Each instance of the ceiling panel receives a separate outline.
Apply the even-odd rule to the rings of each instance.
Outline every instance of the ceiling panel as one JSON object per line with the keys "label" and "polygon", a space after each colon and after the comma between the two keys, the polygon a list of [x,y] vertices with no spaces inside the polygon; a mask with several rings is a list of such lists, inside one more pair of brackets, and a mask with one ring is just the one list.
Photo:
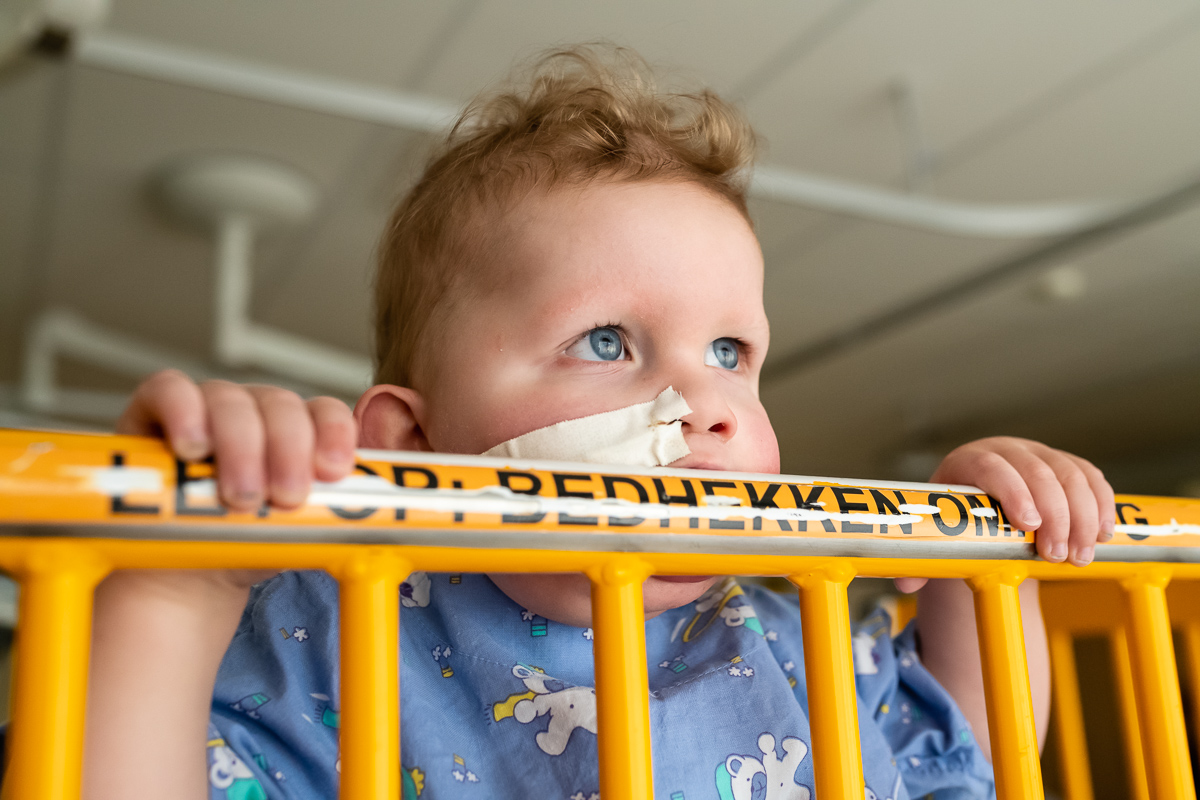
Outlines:
{"label": "ceiling panel", "polygon": [[[149,81],[81,68],[76,74],[53,218],[54,242],[43,270],[48,301],[68,306],[119,329],[203,354],[209,351],[212,237],[206,232],[178,224],[159,208],[153,197],[152,184],[166,163],[199,152],[257,153],[295,166],[325,187],[340,175],[354,146],[370,127],[365,124]],[[258,251],[259,260],[268,264],[287,239],[286,235],[269,239]]]}
{"label": "ceiling panel", "polygon": [[[333,210],[320,235],[311,240],[300,239],[305,246],[301,261],[278,283],[270,279],[257,283],[254,306],[255,319],[329,344],[365,354],[370,352],[372,327],[371,286],[374,272],[376,243],[387,218],[385,212],[361,213],[356,211]],[[277,261],[298,254],[294,242],[288,241],[275,255]]]}
{"label": "ceiling panel", "polygon": [[[1166,364],[1156,365],[1153,369],[1046,399],[1033,407],[1017,409],[1010,416],[973,418],[958,428],[945,431],[945,440],[959,442],[1000,432],[1030,438],[1082,455],[1098,465],[1118,492],[1200,496],[1200,417],[1196,416],[1194,398],[1200,394],[1200,356]],[[936,448],[945,447],[939,442],[930,442]]]}
{"label": "ceiling panel", "polygon": [[429,136],[381,127],[360,141],[334,184],[329,187],[313,220],[289,236],[271,259],[259,258],[254,305],[255,318],[343,348],[368,354],[371,347],[371,287],[374,274],[377,243],[395,204],[415,179],[429,145]]}
{"label": "ceiling panel", "polygon": [[748,204],[755,231],[770,271],[775,262],[788,263],[793,251],[802,243],[808,243],[821,236],[825,232],[844,223],[845,219],[789,203],[750,197]]}
{"label": "ceiling panel", "polygon": [[100,165],[147,178],[173,157],[223,150],[256,153],[292,164],[323,184],[336,179],[358,139],[372,126],[348,120],[151,80],[125,76],[89,68],[79,68],[73,92],[71,114],[67,121],[68,141],[65,159],[68,170],[75,163]]}
{"label": "ceiling panel", "polygon": [[[885,472],[899,452],[934,440],[948,445],[946,431],[979,430],[989,421],[1032,416],[1039,403],[1062,400],[1108,384],[1121,385],[1130,376],[1147,376],[1181,362],[1200,361],[1200,317],[1193,310],[1200,293],[1200,250],[1191,233],[1200,223],[1199,209],[1163,221],[1072,262],[1088,277],[1088,292],[1079,302],[1052,306],[1032,299],[1030,279],[1017,280],[944,313],[922,318],[881,338],[808,367],[764,387],[764,399],[772,410],[789,470],[833,472],[864,464]],[[1128,449],[1137,431],[1124,435],[1117,417],[1092,434],[1117,439]],[[1137,392],[1130,392],[1127,404],[1153,417],[1157,411],[1148,401],[1139,406]]]}
{"label": "ceiling panel", "polygon": [[48,129],[53,120],[51,111],[61,83],[61,70],[39,60],[31,60],[6,73],[0,74],[0,133],[0,234],[0,376],[12,373],[16,369],[21,311],[33,277],[24,266],[33,255],[38,233],[38,211],[46,196],[41,190],[48,138]]}
{"label": "ceiling panel", "polygon": [[860,320],[894,308],[977,271],[1003,255],[1028,246],[1010,241],[947,236],[873,223],[844,222],[821,237],[805,237],[788,254],[778,253],[768,264],[765,295],[767,311],[772,323],[772,359],[778,359],[796,348],[838,332]]}
{"label": "ceiling panel", "polygon": [[938,173],[937,188],[948,195],[988,198],[1048,198],[1070,196],[1085,198],[1117,198],[1159,189],[1200,173],[1200,88],[1200,17],[1192,17],[1178,36],[1119,71],[1052,105],[1006,129],[1004,135],[980,144]]}
{"label": "ceiling panel", "polygon": [[771,143],[773,158],[789,165],[850,178],[880,182],[893,181],[904,173],[907,158],[891,90],[898,80],[908,80],[913,89],[925,139],[934,150],[947,148],[976,131],[994,125],[1059,83],[1069,81],[1184,18],[1195,6],[1185,0],[1152,4],[1096,4],[1080,0],[1045,3],[1034,0],[997,4],[966,4],[948,0],[927,0],[909,3],[874,3],[805,59],[786,70],[748,102],[751,118]]}
{"label": "ceiling panel", "polygon": [[116,31],[228,54],[235,57],[358,81],[403,85],[420,72],[431,44],[438,44],[443,26],[454,21],[461,2],[395,2],[391,0],[358,0],[332,3],[325,0],[203,0],[117,0],[108,26]]}
{"label": "ceiling panel", "polygon": [[36,161],[41,158],[46,134],[49,104],[60,81],[61,71],[55,63],[38,58],[29,58],[0,73],[0,112],[5,122],[0,128],[0,155],[5,166]]}
{"label": "ceiling panel", "polygon": [[197,352],[207,352],[212,278],[210,240],[199,232],[183,231],[155,214],[146,199],[143,177],[100,167],[77,165],[61,180],[62,191],[55,212],[55,236],[44,277],[45,305],[69,307],[93,321],[161,345]]}
{"label": "ceiling panel", "polygon": [[426,88],[432,93],[465,100],[506,75],[514,63],[555,45],[604,40],[632,47],[657,66],[726,92],[780,48],[784,48],[839,3],[835,0],[816,0],[800,3],[777,0],[754,0],[733,4],[712,0],[685,4],[663,1],[616,0],[600,3],[564,3],[553,0],[518,2],[512,0],[485,0],[436,61]]}

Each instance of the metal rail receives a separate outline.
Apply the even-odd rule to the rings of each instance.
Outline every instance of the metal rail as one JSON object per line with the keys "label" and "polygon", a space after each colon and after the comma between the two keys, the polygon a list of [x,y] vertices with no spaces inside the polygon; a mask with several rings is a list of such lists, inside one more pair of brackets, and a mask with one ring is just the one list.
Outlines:
{"label": "metal rail", "polygon": [[[860,574],[968,578],[975,595],[998,795],[1005,800],[1043,797],[1017,588],[1025,577],[1120,580],[1133,657],[1132,672],[1146,743],[1148,784],[1154,798],[1194,798],[1164,587],[1172,578],[1199,579],[1200,501],[1120,496],[1121,520],[1109,560],[1081,570],[1028,558],[1034,535],[1012,528],[995,502],[970,487],[865,482],[661,469],[641,470],[410,453],[359,452],[359,479],[318,489],[309,505],[295,512],[233,515],[213,504],[211,468],[178,462],[153,439],[0,431],[0,567],[22,581],[22,628],[5,796],[43,800],[78,797],[93,587],[112,569],[149,567],[325,569],[341,582],[342,623],[342,798],[399,798],[398,586],[410,571],[582,572],[592,580],[602,795],[647,800],[653,796],[641,584],[649,574],[755,574],[788,576],[800,590],[817,796],[860,800],[863,789],[846,599],[848,581]],[[439,531],[443,543],[381,544],[362,537],[401,542],[400,532]],[[840,555],[786,547],[800,541],[823,541]],[[885,557],[850,553],[883,542],[895,548]],[[444,540],[457,529],[489,536],[486,541]],[[905,552],[933,542],[946,549],[910,557]],[[693,538],[686,552],[670,545],[681,534]],[[580,529],[603,543],[580,547]],[[358,532],[330,542],[332,532]]]}

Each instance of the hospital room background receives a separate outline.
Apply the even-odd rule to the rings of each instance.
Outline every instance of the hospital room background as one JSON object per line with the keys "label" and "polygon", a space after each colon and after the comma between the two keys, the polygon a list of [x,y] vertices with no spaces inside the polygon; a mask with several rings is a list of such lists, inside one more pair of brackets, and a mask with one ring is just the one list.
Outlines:
{"label": "hospital room background", "polygon": [[[766,260],[766,302],[773,338],[760,389],[779,436],[785,474],[924,481],[943,455],[961,442],[998,433],[1034,438],[1093,460],[1119,492],[1200,497],[1200,7],[1189,0],[1099,3],[1065,0],[971,4],[947,0],[783,0],[577,3],[554,0],[252,0],[0,0],[0,426],[108,431],[140,377],[173,366],[196,377],[262,381],[353,400],[370,381],[370,284],[377,233],[436,138],[475,92],[501,80],[513,66],[556,44],[603,41],[634,47],[675,87],[710,86],[743,108],[765,143],[751,182],[750,206]],[[1077,642],[1097,798],[1125,796],[1118,744],[1105,734],[1114,715],[1110,666],[1103,642]],[[17,596],[8,582],[0,593],[0,639],[11,642]],[[856,595],[861,605],[887,588],[864,582]],[[1055,759],[1046,756],[1047,786],[1055,792]]]}

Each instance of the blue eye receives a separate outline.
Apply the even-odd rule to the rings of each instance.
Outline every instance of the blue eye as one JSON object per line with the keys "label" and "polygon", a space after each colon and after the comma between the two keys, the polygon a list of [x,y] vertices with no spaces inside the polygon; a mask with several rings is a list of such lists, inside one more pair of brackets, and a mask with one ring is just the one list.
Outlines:
{"label": "blue eye", "polygon": [[587,335],[567,350],[567,354],[580,359],[591,361],[614,361],[622,359],[625,354],[624,348],[620,332],[614,327],[600,327],[589,331]]}
{"label": "blue eye", "polygon": [[735,339],[724,337],[713,341],[708,347],[705,354],[705,365],[716,366],[731,370],[737,368],[739,361],[739,350],[738,343]]}

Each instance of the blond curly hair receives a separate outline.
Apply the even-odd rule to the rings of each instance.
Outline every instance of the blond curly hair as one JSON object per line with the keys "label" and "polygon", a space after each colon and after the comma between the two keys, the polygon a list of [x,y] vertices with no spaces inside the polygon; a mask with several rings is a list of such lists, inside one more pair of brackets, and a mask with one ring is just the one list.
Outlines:
{"label": "blond curly hair", "polygon": [[596,181],[682,181],[697,184],[728,200],[747,220],[746,187],[757,138],[740,112],[708,90],[688,93],[659,92],[647,63],[631,51],[609,46],[587,45],[547,52],[501,91],[481,96],[471,103],[430,157],[422,176],[394,210],[379,245],[375,292],[376,382],[413,386],[423,379],[421,354],[432,344],[430,336],[456,295],[487,290],[488,224],[527,193]]}

